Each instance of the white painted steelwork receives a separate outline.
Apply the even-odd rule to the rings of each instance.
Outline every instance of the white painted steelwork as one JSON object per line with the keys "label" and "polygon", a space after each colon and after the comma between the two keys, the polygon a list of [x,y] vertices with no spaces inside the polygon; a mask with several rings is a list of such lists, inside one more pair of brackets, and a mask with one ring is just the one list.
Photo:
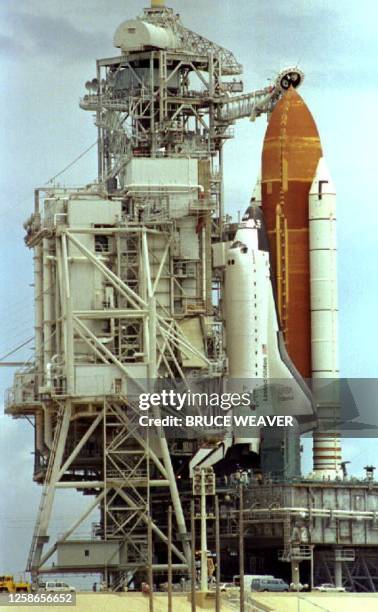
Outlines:
{"label": "white painted steelwork", "polygon": [[123,52],[134,51],[152,47],[161,49],[174,48],[178,47],[179,43],[172,29],[159,27],[141,20],[129,20],[122,23],[117,29],[114,35],[114,46],[121,48]]}
{"label": "white painted steelwork", "polygon": [[[151,484],[169,488],[164,497],[174,508],[178,547],[171,547],[179,562],[190,565],[190,549],[176,467],[182,460],[182,448],[168,444],[162,429],[155,440],[138,432],[139,409],[132,393],[150,387],[155,379],[188,385],[189,377],[211,378],[211,384],[217,385],[226,369],[222,313],[223,272],[229,244],[220,253],[220,267],[211,258],[212,243],[219,245],[224,236],[223,145],[233,134],[234,120],[269,113],[283,92],[282,72],[275,84],[241,96],[230,95],[243,90],[243,82],[227,79],[242,74],[242,68],[231,51],[184,27],[175,10],[165,7],[163,0],[154,0],[138,19],[122,23],[114,36],[119,55],[97,60],[95,77],[87,82],[80,107],[94,112],[98,135],[98,182],[83,188],[43,188],[35,190],[35,211],[25,224],[27,246],[35,249],[36,361],[25,371],[16,374],[14,388],[7,397],[6,412],[15,416],[36,416],[35,480],[46,484],[27,565],[34,577],[57,549],[57,543],[45,551],[55,491],[72,483],[96,499],[63,537],[69,537],[98,504],[101,519],[95,528],[95,536],[104,540],[117,539],[126,547],[123,566],[110,572],[104,560],[103,578],[116,589],[122,583],[124,569],[134,570],[149,564],[148,540],[138,526],[150,524],[155,538],[165,545],[168,539],[153,517],[159,502],[150,497]],[[272,347],[272,376],[281,376],[278,352],[282,355],[270,279],[267,252],[258,251],[258,238],[254,235],[255,247],[249,254],[251,269],[238,272],[251,283],[243,288],[254,291],[253,281],[260,284],[262,336],[258,342]],[[198,439],[184,439],[185,453],[197,454]],[[263,375],[270,356],[259,355],[258,376]],[[57,415],[69,409],[62,435]],[[218,462],[225,458],[226,445],[216,451]],[[295,70],[290,68],[290,80],[294,87]],[[157,477],[149,478],[150,462]],[[203,457],[211,465],[214,457]],[[213,303],[214,285],[218,294]]]}

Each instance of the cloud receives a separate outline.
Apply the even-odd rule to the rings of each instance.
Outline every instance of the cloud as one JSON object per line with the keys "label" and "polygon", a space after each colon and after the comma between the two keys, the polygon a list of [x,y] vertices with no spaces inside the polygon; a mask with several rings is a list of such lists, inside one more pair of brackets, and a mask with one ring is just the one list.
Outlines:
{"label": "cloud", "polygon": [[[18,32],[18,37],[22,39],[27,47],[29,55],[40,55],[58,58],[60,62],[79,62],[91,60],[101,54],[108,39],[108,35],[98,31],[89,32],[77,29],[68,19],[61,17],[54,17],[46,15],[38,15],[25,12],[13,12],[8,13],[8,18],[14,30]],[[19,42],[13,42],[13,46],[20,46]]]}
{"label": "cloud", "polygon": [[10,59],[17,59],[25,55],[26,51],[25,47],[21,44],[10,37],[4,34],[0,34],[0,54],[4,57]]}
{"label": "cloud", "polygon": [[[246,81],[253,75],[254,84],[267,77],[274,78],[276,72],[288,64],[298,63],[316,86],[327,87],[333,90],[337,88],[363,87],[375,78],[374,60],[377,50],[376,35],[367,16],[360,14],[354,3],[348,0],[341,4],[330,5],[328,0],[309,0],[305,3],[301,0],[272,0],[268,3],[240,0],[237,12],[230,3],[220,10],[214,25],[210,19],[204,20],[207,28],[206,32],[194,12],[195,25],[190,23],[191,28],[200,31],[209,37],[232,49],[238,59],[244,65]],[[378,12],[374,4],[368,2],[373,14]],[[204,5],[210,14],[210,5]],[[186,17],[185,23],[190,22]]]}

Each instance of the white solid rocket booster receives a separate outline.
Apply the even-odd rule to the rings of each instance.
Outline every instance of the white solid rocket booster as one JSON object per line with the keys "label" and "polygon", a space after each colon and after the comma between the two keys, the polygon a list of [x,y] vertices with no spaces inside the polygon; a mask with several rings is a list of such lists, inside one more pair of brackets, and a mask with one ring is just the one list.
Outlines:
{"label": "white solid rocket booster", "polygon": [[[313,379],[335,379],[339,378],[338,353],[338,316],[337,271],[336,212],[336,192],[324,159],[321,157],[309,194],[309,222],[311,313],[311,337],[312,375]],[[315,476],[323,478],[334,478],[340,475],[341,451],[339,434],[333,431],[325,433],[316,430],[313,435],[313,459]],[[321,386],[328,387],[329,406],[319,406],[318,411],[319,422],[329,419],[336,419],[339,408],[339,398],[336,388],[325,381],[315,380],[313,384],[315,394]]]}

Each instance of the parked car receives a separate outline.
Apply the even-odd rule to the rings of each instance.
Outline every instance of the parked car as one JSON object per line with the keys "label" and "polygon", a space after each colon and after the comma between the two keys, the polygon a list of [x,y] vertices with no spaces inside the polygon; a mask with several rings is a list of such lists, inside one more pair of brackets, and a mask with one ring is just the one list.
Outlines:
{"label": "parked car", "polygon": [[346,589],[343,587],[337,587],[331,583],[324,583],[320,585],[315,587],[314,586],[314,590],[324,592],[346,592]]}
{"label": "parked car", "polygon": [[39,590],[45,591],[48,592],[76,592],[76,588],[67,584],[68,583],[57,581],[46,581],[48,582],[39,583]]}
{"label": "parked car", "polygon": [[[231,589],[236,589],[240,588],[233,583],[231,582],[222,582],[224,583],[220,583],[220,591],[223,592],[229,591]],[[210,590],[216,590],[216,585],[214,584],[212,584],[210,588],[212,589]]]}
{"label": "parked car", "polygon": [[231,589],[235,589],[237,588],[235,584],[231,582],[220,583],[220,590],[221,592],[225,592]]}
{"label": "parked car", "polygon": [[289,592],[289,586],[284,580],[276,578],[262,578],[260,579],[254,579],[251,584],[251,590],[261,592]]}

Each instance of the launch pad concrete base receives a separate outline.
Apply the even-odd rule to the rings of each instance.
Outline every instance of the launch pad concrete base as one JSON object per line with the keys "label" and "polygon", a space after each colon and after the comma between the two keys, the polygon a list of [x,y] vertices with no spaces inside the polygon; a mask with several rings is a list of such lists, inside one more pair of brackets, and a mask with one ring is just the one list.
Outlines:
{"label": "launch pad concrete base", "polygon": [[[149,597],[140,593],[118,593],[100,592],[94,593],[77,593],[75,612],[149,612]],[[191,612],[191,603],[187,599],[187,593],[173,593],[173,608],[174,612]],[[153,602],[154,612],[167,612],[168,608],[168,598],[166,593],[154,593]],[[56,612],[56,606],[45,606],[41,607],[33,606],[34,612]],[[222,601],[221,608],[221,612],[235,612],[235,607],[233,607],[227,602]],[[30,606],[17,606],[19,612],[30,612]],[[215,610],[215,598],[207,609]],[[0,607],[1,610],[9,610],[8,607]],[[196,608],[201,609],[198,603]]]}
{"label": "launch pad concrete base", "polygon": [[375,612],[378,608],[378,594],[374,593],[328,593],[312,592],[298,594],[294,593],[254,593],[251,601],[252,605],[252,609],[264,610],[271,612],[313,612],[317,611],[330,612],[355,612],[357,607],[363,607],[364,612]]}
{"label": "launch pad concrete base", "polygon": [[[203,592],[198,590],[195,595],[196,606],[202,609],[209,609],[211,610],[215,608],[215,591],[209,591]],[[188,597],[188,602],[191,602],[191,595],[189,592]]]}
{"label": "launch pad concrete base", "polygon": [[[371,593],[303,593],[298,596],[294,593],[253,593],[252,608],[269,612],[313,612],[320,610],[330,612],[355,612],[356,608],[363,606],[364,612],[375,612],[378,608],[378,594]],[[77,593],[75,612],[126,612],[149,612],[149,597],[140,593]],[[187,597],[187,593],[173,593],[173,612],[191,612],[191,604]],[[153,593],[154,612],[168,612],[168,598],[166,593]],[[222,594],[221,612],[234,612],[239,608],[236,600],[228,601],[227,594]],[[206,609],[215,610],[215,599],[206,598],[213,593],[197,593],[197,595],[205,595],[205,607],[203,608],[200,600],[197,600],[197,609]],[[56,606],[46,606],[40,607],[34,606],[33,611],[56,612]],[[31,607],[23,606],[17,606],[18,612],[29,612]],[[0,607],[5,611],[8,607]]]}
{"label": "launch pad concrete base", "polygon": [[[77,593],[76,600],[75,612],[149,612],[149,597],[140,593],[102,593]],[[173,593],[173,608],[174,612],[191,612],[191,603],[187,599],[187,593]],[[154,612],[167,612],[168,608],[168,600],[167,593],[154,593]],[[235,612],[235,607],[233,607],[227,602],[222,601],[221,608],[221,612]],[[34,607],[34,611],[56,612],[56,606],[42,606],[44,608]],[[17,606],[18,612],[30,612],[30,606]],[[213,599],[212,605],[206,609],[215,610],[215,599]],[[9,610],[9,607],[0,606],[0,610]],[[198,603],[197,608],[201,609]]]}

